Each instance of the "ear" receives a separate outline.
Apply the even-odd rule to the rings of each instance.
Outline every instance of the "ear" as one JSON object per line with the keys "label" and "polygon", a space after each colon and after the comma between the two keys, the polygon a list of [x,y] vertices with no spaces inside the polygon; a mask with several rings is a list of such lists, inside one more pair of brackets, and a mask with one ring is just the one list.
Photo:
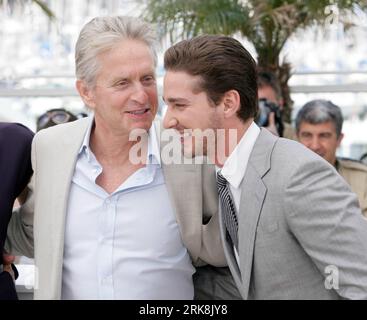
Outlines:
{"label": "ear", "polygon": [[80,96],[85,104],[92,109],[96,108],[95,107],[94,94],[92,89],[82,80],[77,80],[76,83],[76,88]]}
{"label": "ear", "polygon": [[224,94],[222,102],[224,106],[224,117],[226,118],[230,118],[234,116],[237,116],[237,113],[240,108],[240,96],[237,90],[229,90]]}
{"label": "ear", "polygon": [[344,135],[345,134],[341,133],[338,139],[337,146],[339,147],[344,137]]}

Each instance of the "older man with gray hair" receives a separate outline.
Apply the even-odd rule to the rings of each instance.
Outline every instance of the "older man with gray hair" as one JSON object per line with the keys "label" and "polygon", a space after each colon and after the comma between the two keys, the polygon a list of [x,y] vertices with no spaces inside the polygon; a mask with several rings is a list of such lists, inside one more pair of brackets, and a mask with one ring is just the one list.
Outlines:
{"label": "older man with gray hair", "polygon": [[[191,299],[195,296],[192,276],[195,271],[193,264],[200,264],[204,261],[219,266],[226,265],[217,225],[218,221],[212,206],[207,208],[206,188],[211,188],[203,166],[171,168],[160,161],[159,126],[152,124],[158,109],[155,69],[157,59],[155,51],[155,34],[149,25],[139,19],[128,17],[99,17],[91,20],[82,30],[76,45],[76,86],[82,100],[94,112],[92,117],[83,119],[42,130],[34,137],[32,149],[32,164],[35,173],[30,185],[29,199],[19,212],[14,213],[8,231],[8,251],[32,257],[34,252],[37,274],[35,292],[35,299]],[[142,163],[130,158],[130,152],[138,142],[130,138],[134,130],[147,133],[148,137],[141,151]],[[188,186],[182,194],[182,186]]]}
{"label": "older man with gray hair", "polygon": [[305,104],[298,113],[296,119],[296,130],[299,141],[307,147],[317,153],[335,167],[340,174],[348,183],[353,191],[357,194],[363,214],[367,217],[367,166],[356,160],[341,158],[336,157],[337,148],[339,147],[344,136],[342,132],[343,116],[340,108],[329,100],[313,100]]}

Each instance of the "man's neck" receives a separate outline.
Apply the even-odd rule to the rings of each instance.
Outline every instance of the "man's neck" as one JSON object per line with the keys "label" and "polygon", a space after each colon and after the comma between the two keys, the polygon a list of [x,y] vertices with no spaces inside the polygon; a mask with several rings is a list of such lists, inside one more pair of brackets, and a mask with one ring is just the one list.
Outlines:
{"label": "man's neck", "polygon": [[214,162],[218,167],[222,168],[225,162],[230,156],[233,152],[236,147],[251,125],[254,119],[249,119],[245,122],[244,122],[237,118],[237,119],[227,123],[224,129],[224,136],[220,134],[217,139],[216,158]]}
{"label": "man's neck", "polygon": [[[124,134],[117,134],[109,130],[105,130],[101,127],[94,127],[92,130],[90,140],[90,147],[95,155],[99,162],[111,165],[122,166],[126,164],[130,164],[129,153],[130,155],[130,149],[138,142],[134,141],[130,141],[128,133]],[[147,150],[147,148],[142,148],[142,152],[146,154],[141,157],[145,159]]]}

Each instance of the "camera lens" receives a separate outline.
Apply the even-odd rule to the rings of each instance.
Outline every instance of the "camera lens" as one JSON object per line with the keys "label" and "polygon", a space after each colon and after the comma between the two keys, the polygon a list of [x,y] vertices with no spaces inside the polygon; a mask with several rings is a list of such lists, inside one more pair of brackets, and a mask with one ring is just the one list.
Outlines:
{"label": "camera lens", "polygon": [[268,124],[268,120],[269,114],[271,111],[271,109],[267,106],[266,101],[267,100],[261,99],[259,101],[259,113],[257,118],[255,122],[260,126],[267,126]]}

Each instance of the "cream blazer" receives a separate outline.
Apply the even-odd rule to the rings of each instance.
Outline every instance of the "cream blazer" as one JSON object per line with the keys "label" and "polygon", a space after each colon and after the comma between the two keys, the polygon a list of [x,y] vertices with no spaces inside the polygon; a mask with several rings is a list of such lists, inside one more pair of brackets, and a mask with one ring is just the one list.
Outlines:
{"label": "cream blazer", "polygon": [[[35,258],[36,274],[34,299],[60,299],[61,293],[65,224],[65,219],[71,182],[75,167],[78,153],[88,126],[88,117],[69,123],[55,126],[38,132],[33,140],[32,149],[32,163],[34,174],[29,185],[29,193],[26,203],[18,210],[14,212],[8,228],[8,236],[6,246],[7,251],[13,253]],[[208,165],[166,165],[162,164],[162,168],[170,198],[172,202],[184,244],[188,250],[194,265],[198,266],[207,263],[217,266],[227,266],[222,245],[220,239],[216,191],[215,174]],[[159,136],[160,121],[153,124],[158,128],[157,132]]]}

